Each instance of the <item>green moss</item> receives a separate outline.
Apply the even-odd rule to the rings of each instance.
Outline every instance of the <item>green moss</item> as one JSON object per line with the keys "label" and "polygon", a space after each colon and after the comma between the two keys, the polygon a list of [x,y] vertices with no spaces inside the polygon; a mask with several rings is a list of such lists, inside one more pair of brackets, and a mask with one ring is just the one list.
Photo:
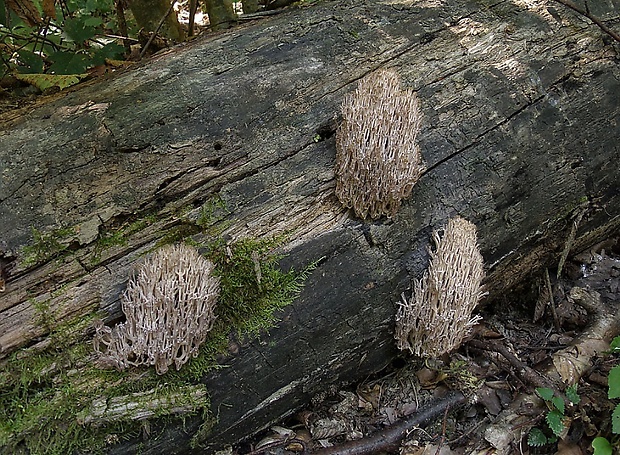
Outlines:
{"label": "green moss", "polygon": [[[194,413],[201,412],[204,423],[191,442],[195,448],[207,437],[216,420],[209,411],[208,399],[192,401],[192,395],[179,399],[179,394],[191,389],[207,374],[218,368],[217,358],[226,354],[231,333],[242,338],[254,337],[277,322],[277,311],[293,301],[300,291],[304,280],[312,269],[312,265],[300,272],[280,270],[280,256],[272,251],[283,238],[260,241],[248,239],[229,244],[219,240],[202,245],[200,250],[216,264],[216,271],[221,281],[221,292],[217,307],[217,320],[198,357],[191,360],[179,371],[170,370],[166,375],[157,376],[152,368],[131,369],[126,371],[100,370],[94,364],[95,356],[89,336],[85,336],[96,314],[58,325],[49,310],[49,302],[35,302],[40,321],[50,331],[48,347],[42,351],[27,349],[14,353],[0,370],[0,453],[13,453],[23,445],[33,454],[64,454],[82,450],[87,451],[100,450],[124,437],[134,436],[144,431],[143,423],[132,420],[130,415],[97,426],[79,423],[97,399],[102,397],[107,402],[136,393],[151,393],[159,397],[172,397],[194,405]],[[170,415],[168,408],[164,406],[157,409],[152,419],[161,422],[185,418]],[[178,235],[194,232],[193,228]]]}
{"label": "green moss", "polygon": [[22,254],[23,258],[21,262],[22,266],[27,267],[44,263],[61,256],[65,253],[69,245],[69,240],[75,236],[75,230],[72,228],[65,228],[52,230],[48,233],[44,233],[33,227],[31,227],[33,239],[32,244],[22,247]]}
{"label": "green moss", "polygon": [[107,250],[113,247],[127,245],[129,237],[141,231],[158,220],[154,214],[151,214],[144,217],[124,225],[117,229],[102,229],[97,239],[91,260],[92,263],[96,263],[100,261],[103,253]]}
{"label": "green moss", "polygon": [[249,239],[240,241],[231,245],[225,245],[221,242],[210,246],[207,255],[217,265],[216,273],[220,278],[221,285],[220,302],[218,306],[218,318],[228,326],[236,330],[238,335],[253,336],[270,327],[277,321],[275,313],[288,304],[298,295],[306,277],[312,267],[300,273],[293,271],[283,272],[279,267],[280,255],[274,255],[271,250],[281,242],[281,237],[260,242]]}
{"label": "green moss", "polygon": [[205,229],[209,227],[215,222],[219,221],[230,213],[224,201],[219,194],[210,198],[204,203],[200,209],[200,212],[196,221],[197,224]]}
{"label": "green moss", "polygon": [[182,241],[187,238],[198,233],[202,232],[202,228],[194,223],[188,222],[180,222],[179,224],[173,227],[166,232],[166,234],[157,241],[153,250],[160,248],[162,246],[176,243]]}
{"label": "green moss", "polygon": [[50,303],[51,299],[47,299],[42,301],[35,298],[30,298],[29,302],[35,310],[35,316],[36,324],[41,327],[49,331],[51,326],[52,319],[52,315],[50,312]]}

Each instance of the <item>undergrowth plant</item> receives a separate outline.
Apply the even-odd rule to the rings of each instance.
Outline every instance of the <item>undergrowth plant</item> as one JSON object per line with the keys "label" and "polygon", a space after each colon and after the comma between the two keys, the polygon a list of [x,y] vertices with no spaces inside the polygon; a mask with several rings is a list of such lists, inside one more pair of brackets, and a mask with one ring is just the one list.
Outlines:
{"label": "undergrowth plant", "polygon": [[[592,446],[594,450],[594,455],[611,455],[620,451],[620,440],[618,436],[620,433],[620,404],[617,400],[620,396],[620,364],[616,364],[610,371],[608,377],[608,399],[617,401],[611,415],[611,430],[614,436],[610,440],[605,437],[601,436],[596,437],[592,442]],[[610,353],[620,353],[620,336],[613,339],[610,345]]]}
{"label": "undergrowth plant", "polygon": [[48,87],[57,86],[61,88],[77,83],[88,69],[102,64],[108,59],[121,59],[126,49],[117,42],[119,35],[113,0],[69,0],[62,2],[55,2],[47,0],[20,0],[21,9],[9,9],[17,3],[0,2],[0,58],[3,68],[0,68],[0,79],[10,73],[20,80],[33,84],[43,90]]}
{"label": "undergrowth plant", "polygon": [[537,395],[542,398],[547,406],[548,410],[545,416],[547,427],[543,428],[535,427],[531,429],[528,438],[528,445],[534,447],[538,447],[553,443],[567,434],[572,419],[565,414],[567,405],[575,405],[579,403],[580,397],[577,392],[577,385],[567,387],[565,391],[565,395],[568,402],[551,388],[542,387],[536,388]]}

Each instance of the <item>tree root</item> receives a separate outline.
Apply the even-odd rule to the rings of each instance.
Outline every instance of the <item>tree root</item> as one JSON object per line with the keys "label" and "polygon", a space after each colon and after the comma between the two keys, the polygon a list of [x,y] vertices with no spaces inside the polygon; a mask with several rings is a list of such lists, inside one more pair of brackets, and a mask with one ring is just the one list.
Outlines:
{"label": "tree root", "polygon": [[[588,291],[582,288],[575,287],[570,290],[570,298],[587,310],[593,320],[582,333],[570,346],[555,353],[546,367],[540,373],[547,378],[549,383],[555,384],[555,388],[559,389],[562,384],[569,385],[576,384],[591,366],[593,358],[607,350],[612,339],[620,333],[620,314],[612,305],[602,302],[598,293],[594,291]],[[513,453],[512,444],[521,440],[522,435],[521,431],[528,428],[530,416],[543,409],[543,403],[537,395],[532,394],[522,394],[515,399],[509,408],[500,413],[497,420],[485,430],[485,439],[497,450],[497,455]],[[544,385],[535,380],[530,383],[536,387]],[[536,377],[541,378],[537,373]]]}
{"label": "tree root", "polygon": [[417,428],[422,428],[429,424],[431,421],[453,407],[465,403],[468,399],[460,392],[450,392],[444,398],[410,417],[373,434],[366,438],[347,442],[340,445],[321,449],[312,452],[313,455],[368,455],[391,450],[398,450],[401,441],[410,430]]}

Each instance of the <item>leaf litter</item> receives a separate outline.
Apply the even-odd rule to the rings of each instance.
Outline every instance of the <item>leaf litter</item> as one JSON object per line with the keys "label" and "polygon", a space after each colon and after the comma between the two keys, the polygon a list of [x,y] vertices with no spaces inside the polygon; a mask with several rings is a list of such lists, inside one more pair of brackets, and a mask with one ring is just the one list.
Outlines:
{"label": "leaf litter", "polygon": [[[309,405],[278,425],[237,446],[221,451],[220,455],[242,455],[253,454],[291,455],[333,450],[325,453],[357,453],[336,450],[351,441],[370,442],[384,431],[444,397],[451,390],[460,390],[468,400],[464,405],[448,408],[425,428],[417,427],[405,432],[397,449],[385,452],[366,451],[362,453],[391,453],[403,455],[511,454],[509,453],[576,455],[592,453],[592,442],[597,435],[611,437],[612,414],[615,404],[607,395],[607,375],[620,359],[609,352],[609,341],[619,332],[620,278],[620,238],[614,238],[576,256],[565,264],[563,277],[556,279],[551,272],[553,304],[543,275],[532,278],[528,284],[481,309],[483,320],[459,349],[438,359],[424,361],[411,356],[396,359],[390,367],[361,383],[332,387],[315,397]],[[548,418],[565,428],[561,438],[542,447],[531,447],[526,443],[531,429],[544,433]],[[561,405],[563,412],[551,413],[534,389],[549,384],[556,394],[550,402]],[[565,386],[574,383],[581,398],[577,404],[561,399],[572,393]],[[501,426],[505,418],[511,419],[509,426]]]}

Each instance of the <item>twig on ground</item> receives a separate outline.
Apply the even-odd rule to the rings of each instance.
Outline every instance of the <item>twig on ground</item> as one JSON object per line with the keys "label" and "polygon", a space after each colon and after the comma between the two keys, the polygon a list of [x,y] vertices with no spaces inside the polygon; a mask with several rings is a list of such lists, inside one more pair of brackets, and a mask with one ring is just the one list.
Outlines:
{"label": "twig on ground", "polygon": [[489,421],[489,417],[485,416],[478,422],[456,438],[448,441],[449,446],[453,445],[469,437],[475,432],[483,425]]}
{"label": "twig on ground", "polygon": [[[554,296],[553,289],[550,279],[549,273],[547,268],[545,268],[544,276],[549,296],[549,301],[548,301],[551,311],[553,319],[555,331],[560,332],[560,328],[559,317],[558,319],[556,308]],[[558,275],[559,278],[559,272]]]}
{"label": "twig on ground", "polygon": [[303,448],[302,452],[306,454],[307,447],[307,443],[303,439],[292,437],[294,438],[287,438],[280,441],[276,441],[265,445],[252,451],[245,454],[246,455],[261,455],[270,450],[275,448],[284,447],[294,443],[300,444]]}
{"label": "twig on ground", "polygon": [[503,356],[514,368],[518,377],[526,383],[536,387],[549,387],[554,388],[546,378],[524,363],[504,345],[494,341],[489,341],[485,342],[478,340],[470,340],[467,344],[471,347],[484,350],[497,352]]}
{"label": "twig on ground", "polygon": [[[598,293],[594,291],[587,291],[583,288],[575,287],[570,290],[570,297],[577,303],[586,309],[593,319],[580,336],[575,339],[571,345],[559,351],[552,356],[552,360],[541,373],[550,382],[556,381],[557,383],[576,384],[580,378],[591,366],[593,357],[605,351],[609,346],[609,342],[620,333],[620,315],[613,306],[602,302]],[[514,434],[518,431],[524,431],[529,417],[522,415],[524,409],[528,409],[531,413],[535,408],[543,406],[542,400],[533,394],[522,394],[513,400],[509,408],[501,412],[496,422],[485,429],[485,439],[500,453],[509,453],[514,442],[521,439],[521,434]]]}
{"label": "twig on ground", "polygon": [[588,9],[584,10],[571,1],[569,0],[554,0],[557,2],[567,7],[589,19],[600,28],[603,32],[607,34],[615,40],[620,42],[620,35],[607,27],[602,21],[591,14]]}
{"label": "twig on ground", "polygon": [[409,431],[417,427],[421,428],[427,425],[434,419],[449,409],[466,402],[467,398],[460,392],[450,392],[446,397],[406,419],[373,434],[368,437],[359,440],[349,441],[340,445],[322,449],[312,452],[313,455],[368,455],[391,450],[397,450],[401,441]]}
{"label": "twig on ground", "polygon": [[448,412],[450,408],[446,407],[443,418],[442,422],[441,433],[441,437],[435,453],[435,455],[439,455],[441,450],[445,442],[446,438],[446,428]]}

